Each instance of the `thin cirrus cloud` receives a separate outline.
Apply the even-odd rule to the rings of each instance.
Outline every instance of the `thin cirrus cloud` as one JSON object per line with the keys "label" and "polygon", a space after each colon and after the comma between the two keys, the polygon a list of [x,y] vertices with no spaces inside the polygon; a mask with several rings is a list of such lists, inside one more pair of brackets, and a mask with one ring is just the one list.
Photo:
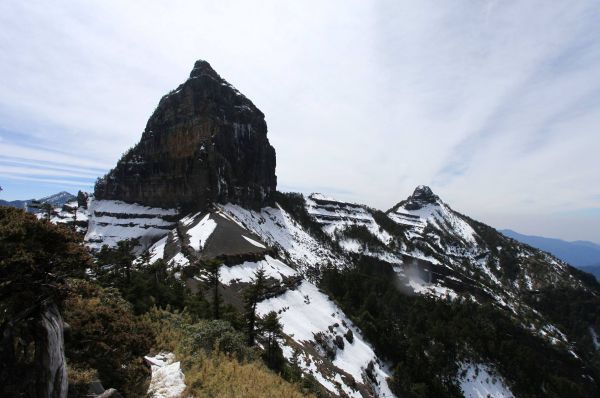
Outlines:
{"label": "thin cirrus cloud", "polygon": [[600,241],[600,216],[593,209],[600,208],[599,160],[600,90],[600,3],[595,1],[553,2],[456,1],[448,4],[432,1],[241,2],[177,1],[124,2],[120,1],[54,2],[10,0],[0,3],[0,50],[5,58],[0,65],[0,174],[3,198],[22,198],[37,185],[40,197],[66,187],[90,189],[96,176],[104,174],[127,148],[136,143],[159,98],[184,80],[196,59],[207,59],[218,72],[252,100],[266,114],[270,139],[278,154],[277,174],[281,189],[323,193],[385,209],[407,196],[417,184],[427,184],[456,209],[501,228],[564,238]]}

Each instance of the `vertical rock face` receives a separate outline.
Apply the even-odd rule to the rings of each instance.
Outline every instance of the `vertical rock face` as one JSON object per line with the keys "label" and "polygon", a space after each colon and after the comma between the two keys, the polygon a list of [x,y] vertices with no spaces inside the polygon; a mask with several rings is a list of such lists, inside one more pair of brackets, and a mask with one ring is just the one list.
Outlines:
{"label": "vertical rock face", "polygon": [[149,120],[140,142],[120,159],[115,168],[97,182],[95,189],[96,199],[117,199],[156,207],[194,209],[204,208],[208,202],[232,202],[254,207],[264,204],[276,189],[275,151],[268,141],[266,124],[263,113],[248,99],[218,75],[206,61],[197,61],[187,81],[161,99],[157,108]]}

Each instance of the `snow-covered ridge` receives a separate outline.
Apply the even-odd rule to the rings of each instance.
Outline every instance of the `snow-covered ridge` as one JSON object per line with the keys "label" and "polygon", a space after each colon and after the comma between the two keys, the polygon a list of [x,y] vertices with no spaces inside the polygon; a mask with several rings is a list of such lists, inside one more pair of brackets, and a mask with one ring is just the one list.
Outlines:
{"label": "snow-covered ridge", "polygon": [[126,203],[121,201],[89,199],[88,204],[88,228],[85,238],[86,245],[93,250],[99,250],[104,244],[114,248],[120,240],[138,239],[140,245],[138,251],[144,250],[156,241],[167,235],[175,227],[177,213],[176,209],[169,209],[153,208],[136,204]]}
{"label": "snow-covered ridge", "polygon": [[[267,279],[280,288],[275,296],[270,295],[258,304],[257,313],[262,316],[272,310],[279,313],[284,331],[291,340],[285,340],[283,350],[285,356],[289,359],[296,355],[298,364],[304,371],[312,374],[327,389],[333,393],[353,397],[364,397],[365,391],[371,391],[365,396],[393,397],[386,380],[390,373],[384,364],[378,359],[370,345],[366,343],[360,331],[334,303],[312,283],[303,279],[302,271],[323,261],[340,261],[333,253],[312,237],[281,208],[265,208],[260,213],[229,204],[218,208],[215,212],[194,214],[181,219],[178,227],[157,242],[149,249],[151,263],[161,257],[171,265],[178,256],[185,258],[181,250],[182,240],[178,239],[178,230],[190,237],[198,235],[189,231],[199,226],[206,230],[209,221],[217,220],[221,217],[242,228],[241,237],[247,239],[255,233],[264,243],[278,247],[283,259],[265,252],[263,260],[248,261],[220,266],[220,279],[222,286],[232,292],[239,291],[241,285],[251,283],[257,270],[263,269]],[[263,244],[252,239],[251,245]],[[218,234],[219,220],[216,229],[212,234]],[[195,253],[201,256],[203,247]],[[195,281],[202,280],[198,276],[194,276]],[[289,264],[285,259],[295,259]],[[207,244],[211,246],[209,233]],[[298,281],[288,285],[289,280]],[[229,237],[236,238],[238,233]],[[170,258],[166,258],[168,250]]]}
{"label": "snow-covered ridge", "polygon": [[322,225],[324,232],[334,238],[336,232],[353,225],[359,225],[365,227],[384,244],[388,244],[391,240],[391,236],[377,224],[370,212],[363,205],[342,202],[331,198],[323,199],[322,195],[318,194],[313,194],[306,199],[306,209],[315,221]]}
{"label": "snow-covered ridge", "polygon": [[318,267],[326,264],[343,265],[343,260],[330,249],[306,232],[299,223],[294,220],[288,213],[279,206],[275,208],[267,207],[258,212],[246,209],[238,205],[228,204],[220,207],[220,211],[224,213],[240,225],[259,236],[269,246],[278,249],[295,265],[304,270],[309,267]]}
{"label": "snow-covered ridge", "polygon": [[410,206],[400,205],[393,211],[388,214],[391,219],[399,224],[405,225],[414,229],[419,232],[423,232],[425,227],[428,223],[433,225],[439,229],[450,233],[460,238],[471,245],[476,243],[475,237],[476,233],[470,225],[439,199],[436,203],[428,203],[417,209],[411,209]]}
{"label": "snow-covered ridge", "polygon": [[[312,194],[305,200],[305,208],[314,221],[321,225],[324,232],[333,240],[337,242],[342,250],[351,253],[361,253],[394,264],[402,264],[401,254],[388,249],[393,240],[392,236],[376,222],[371,211],[365,205],[344,202],[318,194]],[[345,236],[344,232],[351,227],[365,227],[375,239],[382,244],[377,247],[371,247],[356,239]]]}

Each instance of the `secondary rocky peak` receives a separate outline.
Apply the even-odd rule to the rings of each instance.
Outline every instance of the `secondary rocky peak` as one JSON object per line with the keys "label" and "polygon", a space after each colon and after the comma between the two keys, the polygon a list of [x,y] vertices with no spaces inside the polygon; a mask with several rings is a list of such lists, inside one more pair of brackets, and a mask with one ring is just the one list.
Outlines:
{"label": "secondary rocky peak", "polygon": [[433,192],[428,186],[422,185],[418,185],[415,189],[412,195],[407,198],[399,203],[387,212],[397,211],[399,209],[410,210],[408,211],[418,210],[428,205],[441,203],[440,198],[436,195]]}
{"label": "secondary rocky peak", "polygon": [[95,196],[100,199],[114,199],[151,206],[169,208],[200,209],[212,202],[232,202],[255,207],[265,204],[276,189],[275,152],[267,137],[267,126],[263,114],[253,103],[217,74],[207,61],[198,60],[195,64],[189,78],[175,90],[164,96],[148,121],[140,142],[126,153],[106,176],[98,181],[95,188]]}
{"label": "secondary rocky peak", "polygon": [[403,203],[404,208],[408,210],[417,210],[425,206],[430,204],[434,204],[438,203],[439,199],[428,186],[422,185],[418,185],[411,196],[405,201]]}
{"label": "secondary rocky peak", "polygon": [[434,203],[440,198],[434,194],[430,187],[423,185],[418,185],[411,196],[412,199],[421,201],[429,203]]}

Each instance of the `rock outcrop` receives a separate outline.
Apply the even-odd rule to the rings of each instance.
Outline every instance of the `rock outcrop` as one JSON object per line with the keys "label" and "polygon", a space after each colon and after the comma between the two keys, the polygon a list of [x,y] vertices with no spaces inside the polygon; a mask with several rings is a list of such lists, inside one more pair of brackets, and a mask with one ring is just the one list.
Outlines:
{"label": "rock outcrop", "polygon": [[424,185],[420,185],[414,190],[413,194],[404,201],[400,202],[396,207],[402,206],[408,210],[418,210],[427,205],[432,204],[436,204],[440,200],[438,196],[433,193],[429,187]]}
{"label": "rock outcrop", "polygon": [[96,183],[95,196],[99,199],[115,199],[163,208],[202,209],[210,202],[231,202],[253,207],[258,207],[268,202],[276,187],[275,167],[276,163],[275,151],[268,141],[266,124],[263,113],[248,99],[218,75],[206,61],[197,61],[187,81],[162,98],[150,119],[139,143],[123,155],[114,169]]}

